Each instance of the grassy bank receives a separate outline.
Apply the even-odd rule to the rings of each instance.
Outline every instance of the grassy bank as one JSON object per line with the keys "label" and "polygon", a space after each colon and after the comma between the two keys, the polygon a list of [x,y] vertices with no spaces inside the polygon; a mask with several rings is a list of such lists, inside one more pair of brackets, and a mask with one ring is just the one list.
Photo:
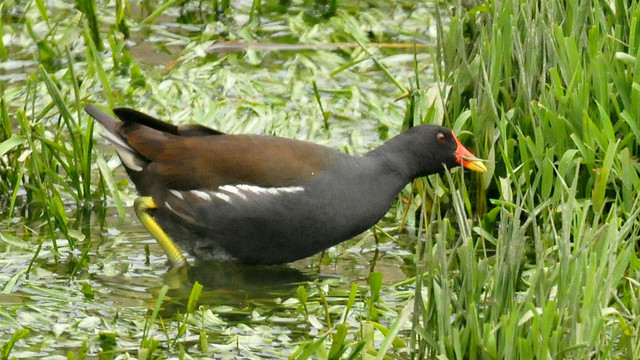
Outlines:
{"label": "grassy bank", "polygon": [[[472,8],[456,7],[439,40],[437,57],[443,61],[436,72],[447,95],[445,120],[472,132],[480,152],[495,161],[494,172],[485,175],[478,200],[487,204],[478,223],[451,231],[447,221],[432,221],[423,262],[425,273],[419,299],[420,321],[414,316],[415,337],[424,355],[446,354],[449,358],[637,358],[640,354],[638,330],[638,220],[639,208],[638,147],[637,65],[638,46],[637,27],[639,7],[621,2],[532,2],[505,1],[484,3]],[[473,218],[462,198],[455,212],[460,219]]]}

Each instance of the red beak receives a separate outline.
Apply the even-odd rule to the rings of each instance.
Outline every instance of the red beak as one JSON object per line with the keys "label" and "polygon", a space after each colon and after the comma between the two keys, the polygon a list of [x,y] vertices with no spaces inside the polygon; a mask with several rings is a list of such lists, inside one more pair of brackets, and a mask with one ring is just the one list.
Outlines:
{"label": "red beak", "polygon": [[453,136],[458,146],[455,154],[457,158],[457,162],[461,165],[473,171],[484,173],[487,169],[483,162],[481,161],[460,143],[457,137],[453,133]]}

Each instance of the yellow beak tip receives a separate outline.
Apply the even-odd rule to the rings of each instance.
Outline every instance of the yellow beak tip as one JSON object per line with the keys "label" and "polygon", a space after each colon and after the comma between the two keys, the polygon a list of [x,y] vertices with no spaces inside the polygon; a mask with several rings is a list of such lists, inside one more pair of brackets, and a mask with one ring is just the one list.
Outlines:
{"label": "yellow beak tip", "polygon": [[476,160],[471,161],[467,162],[463,165],[468,169],[477,172],[483,173],[487,171],[487,169],[484,163],[480,161]]}

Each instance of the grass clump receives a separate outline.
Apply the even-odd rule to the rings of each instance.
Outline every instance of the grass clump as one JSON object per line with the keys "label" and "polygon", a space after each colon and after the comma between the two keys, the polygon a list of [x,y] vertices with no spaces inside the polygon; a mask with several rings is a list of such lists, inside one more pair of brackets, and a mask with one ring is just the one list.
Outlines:
{"label": "grass clump", "polygon": [[[461,124],[473,134],[477,151],[492,160],[487,174],[472,180],[471,199],[450,180],[428,184],[424,199],[437,200],[424,215],[426,231],[425,245],[416,260],[425,273],[415,287],[416,310],[411,328],[413,344],[411,350],[416,358],[444,356],[457,359],[634,358],[640,355],[638,331],[638,252],[640,207],[637,157],[639,147],[633,102],[637,64],[626,57],[638,54],[635,29],[640,9],[636,4],[560,1],[543,2],[492,1],[465,7],[462,2],[448,9],[451,21],[439,23],[442,34],[439,38],[435,73],[446,109],[441,120],[459,128]],[[452,198],[453,210],[443,209],[439,189],[444,187]],[[469,203],[478,202],[477,210],[469,211]],[[451,218],[459,219],[452,227]]]}

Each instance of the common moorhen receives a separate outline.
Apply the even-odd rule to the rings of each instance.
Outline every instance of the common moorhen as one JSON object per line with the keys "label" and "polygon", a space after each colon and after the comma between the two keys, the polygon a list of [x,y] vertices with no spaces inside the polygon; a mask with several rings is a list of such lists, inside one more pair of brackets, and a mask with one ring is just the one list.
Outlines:
{"label": "common moorhen", "polygon": [[430,125],[415,126],[361,157],[350,156],[330,148],[309,142],[271,136],[245,135],[228,135],[200,125],[175,126],[129,108],[112,109],[119,121],[88,103],[84,109],[106,129],[105,137],[113,143],[129,176],[142,196],[135,201],[134,207],[139,218],[165,251],[173,265],[186,264],[186,259],[172,239],[188,252],[199,258],[231,260],[252,264],[273,264],[289,262],[312,255],[359,234],[372,226],[384,216],[403,187],[414,178],[436,173],[461,165],[473,171],[484,172],[487,168],[460,143],[452,131],[442,126]]}

